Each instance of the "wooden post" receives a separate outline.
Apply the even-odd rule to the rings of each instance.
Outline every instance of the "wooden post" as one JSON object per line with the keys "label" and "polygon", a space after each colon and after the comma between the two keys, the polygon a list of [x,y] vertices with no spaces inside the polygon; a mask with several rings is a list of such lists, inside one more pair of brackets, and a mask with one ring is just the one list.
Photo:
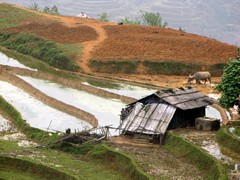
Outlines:
{"label": "wooden post", "polygon": [[162,134],[159,135],[160,141],[160,146],[163,145],[163,139],[164,135]]}

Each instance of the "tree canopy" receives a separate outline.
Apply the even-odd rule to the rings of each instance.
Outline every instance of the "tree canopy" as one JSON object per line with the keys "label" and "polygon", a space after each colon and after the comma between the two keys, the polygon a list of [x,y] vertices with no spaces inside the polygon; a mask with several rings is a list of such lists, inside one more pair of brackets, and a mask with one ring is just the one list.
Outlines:
{"label": "tree canopy", "polygon": [[126,18],[120,20],[120,23],[126,24],[137,25],[141,25],[141,21],[139,20],[134,20],[127,18],[129,17],[124,17]]}
{"label": "tree canopy", "polygon": [[35,2],[29,6],[29,9],[33,9],[34,10],[39,11],[40,9],[39,5]]}
{"label": "tree canopy", "polygon": [[98,20],[101,21],[105,22],[109,22],[110,15],[108,13],[104,12],[98,15],[99,16]]}
{"label": "tree canopy", "polygon": [[[220,99],[220,103],[223,107],[228,108],[233,106],[236,102],[236,98],[239,96],[240,92],[240,56],[238,55],[235,59],[227,63],[227,64],[224,69],[224,72],[222,76],[220,84],[216,86],[216,89],[220,91],[222,94],[221,98]],[[240,48],[238,48],[238,52],[240,53]]]}
{"label": "tree canopy", "polygon": [[154,26],[165,27],[169,24],[166,22],[162,22],[162,18],[160,14],[161,13],[156,13],[150,12],[140,11],[142,15],[143,24],[149,26]]}

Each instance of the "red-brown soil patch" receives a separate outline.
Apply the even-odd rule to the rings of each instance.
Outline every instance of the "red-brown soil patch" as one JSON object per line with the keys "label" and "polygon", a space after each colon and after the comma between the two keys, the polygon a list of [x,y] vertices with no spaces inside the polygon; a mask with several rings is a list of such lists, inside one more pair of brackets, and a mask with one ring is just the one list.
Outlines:
{"label": "red-brown soil patch", "polygon": [[67,27],[59,23],[55,22],[55,23],[48,24],[32,23],[20,26],[16,28],[8,29],[8,31],[15,32],[28,32],[33,33],[41,37],[60,43],[80,43],[97,39],[98,35],[94,29],[90,27],[85,25],[81,25],[77,27]]}
{"label": "red-brown soil patch", "polygon": [[165,61],[177,61],[206,64],[225,63],[230,59],[236,57],[236,47],[225,43],[222,43],[213,39],[208,38],[171,29],[162,28],[158,27],[149,27],[126,25],[121,26],[106,26],[104,27],[107,33],[108,37],[104,42],[96,48],[92,55],[92,59],[101,60],[142,60]]}

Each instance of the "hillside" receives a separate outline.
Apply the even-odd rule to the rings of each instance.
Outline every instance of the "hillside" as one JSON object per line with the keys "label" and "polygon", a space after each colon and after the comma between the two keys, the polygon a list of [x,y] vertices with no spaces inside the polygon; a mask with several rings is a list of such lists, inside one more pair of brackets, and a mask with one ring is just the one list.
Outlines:
{"label": "hillside", "polygon": [[216,40],[167,28],[135,26],[129,25],[119,25],[112,23],[99,22],[93,19],[86,19],[74,17],[62,16],[54,16],[20,7],[9,5],[2,3],[0,6],[0,15],[3,20],[0,23],[0,33],[30,33],[47,40],[55,42],[57,46],[64,47],[63,52],[73,60],[85,73],[96,74],[109,77],[109,72],[113,76],[131,79],[127,74],[137,75],[137,78],[148,82],[153,75],[180,75],[185,76],[195,71],[202,70],[209,70],[215,76],[221,76],[222,71],[225,64],[236,56],[236,47]]}

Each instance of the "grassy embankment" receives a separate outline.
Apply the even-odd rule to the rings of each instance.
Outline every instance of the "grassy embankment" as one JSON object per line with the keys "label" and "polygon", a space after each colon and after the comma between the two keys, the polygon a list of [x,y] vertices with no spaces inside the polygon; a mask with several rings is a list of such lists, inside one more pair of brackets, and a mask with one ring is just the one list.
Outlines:
{"label": "grassy embankment", "polygon": [[94,86],[106,88],[117,88],[120,86],[119,85],[113,82],[102,80],[97,78],[84,76],[78,75],[73,72],[61,70],[57,70],[51,67],[47,64],[44,62],[37,60],[37,59],[27,55],[21,54],[16,51],[10,50],[0,46],[0,52],[2,52],[7,55],[7,56],[17,60],[24,65],[33,69],[37,69],[38,71],[53,75],[53,76],[66,79],[77,82],[77,83],[82,82],[87,82],[92,85]]}
{"label": "grassy embankment", "polygon": [[188,160],[197,165],[198,168],[204,173],[205,173],[207,179],[219,179],[223,180],[228,179],[226,169],[218,160],[204,151],[200,148],[193,144],[188,142],[181,137],[176,135],[171,132],[169,132],[166,138],[166,143],[164,146],[166,149],[176,154],[181,157],[187,157]]}
{"label": "grassy embankment", "polygon": [[[122,177],[134,179],[150,179],[144,172],[142,172],[133,159],[129,157],[124,154],[119,153],[112,150],[104,144],[100,144],[87,146],[81,146],[83,147],[68,145],[64,144],[64,148],[52,144],[52,148],[56,149],[56,148],[69,153],[72,154],[84,155],[85,157],[90,159],[94,162],[99,164],[105,168],[110,168],[114,176],[118,178]],[[36,141],[40,143],[46,144],[56,140],[60,138],[57,134],[53,133],[53,136],[49,136],[48,133],[35,128],[31,128],[29,125],[24,122],[20,114],[8,103],[0,96],[0,107],[1,111],[5,112],[8,117],[12,120],[17,128],[25,134],[31,139]],[[36,164],[32,164],[31,162],[14,159],[9,158],[9,159],[3,157],[0,159],[6,161],[6,166],[12,170],[21,163],[25,164],[21,166],[24,168],[18,171],[26,171],[30,173],[35,172],[36,167],[40,168],[39,173],[43,172],[47,174],[44,168],[50,171],[50,176],[55,173],[54,170],[48,169],[47,167]],[[92,175],[93,177],[98,176],[93,173]],[[120,176],[118,177],[118,172]]]}
{"label": "grassy embankment", "polygon": [[65,173],[58,170],[56,170],[47,166],[31,162],[31,161],[19,159],[17,158],[8,157],[0,156],[0,165],[1,173],[0,177],[2,178],[11,179],[77,179],[75,177]]}
{"label": "grassy embankment", "polygon": [[79,45],[71,44],[62,44],[53,42],[36,36],[37,35],[26,33],[10,33],[12,28],[20,26],[25,22],[32,19],[36,18],[36,20],[41,17],[40,15],[21,9],[15,7],[7,4],[0,4],[0,18],[1,16],[0,25],[0,45],[12,50],[15,50],[21,53],[32,56],[39,60],[43,61],[56,68],[72,71],[81,71],[80,67],[75,64],[74,60],[76,53],[82,53],[78,50],[80,50]]}
{"label": "grassy embankment", "polygon": [[[238,138],[233,134],[230,133],[228,129],[230,127],[222,127],[217,133],[216,140],[217,138],[217,142],[225,147],[226,147],[236,152],[236,153],[240,153],[240,142],[239,138]],[[236,128],[236,132],[234,132],[235,134],[239,136],[240,135],[239,131],[240,132],[239,128]]]}
{"label": "grassy embankment", "polygon": [[[53,67],[65,70],[74,71],[79,71],[80,67],[75,64],[74,63],[64,52],[64,51],[59,48],[56,43],[45,40],[32,34],[28,34],[22,33],[18,34],[12,33],[0,33],[0,45],[12,50],[15,50],[23,54],[29,55],[46,63]],[[60,46],[64,49],[70,49],[67,45],[63,46],[64,45]]]}
{"label": "grassy embankment", "polygon": [[0,18],[1,16],[0,23],[0,30],[3,29],[11,28],[16,27],[22,24],[23,21],[30,18],[39,16],[38,14],[29,12],[12,6],[8,4],[2,3],[0,5]]}
{"label": "grassy embankment", "polygon": [[[116,74],[120,73],[133,74],[138,74],[138,68],[140,64],[146,68],[145,74],[156,75],[156,74],[167,75],[178,75],[185,76],[190,74],[201,70],[202,69],[202,65],[201,64],[170,61],[162,61],[158,62],[150,61],[143,61],[143,62],[135,60],[121,61],[109,61],[95,60],[91,60],[89,64],[89,65],[94,71],[102,73],[111,73]],[[217,64],[209,66],[207,70],[209,70],[213,76],[220,76],[222,75],[225,64]]]}

